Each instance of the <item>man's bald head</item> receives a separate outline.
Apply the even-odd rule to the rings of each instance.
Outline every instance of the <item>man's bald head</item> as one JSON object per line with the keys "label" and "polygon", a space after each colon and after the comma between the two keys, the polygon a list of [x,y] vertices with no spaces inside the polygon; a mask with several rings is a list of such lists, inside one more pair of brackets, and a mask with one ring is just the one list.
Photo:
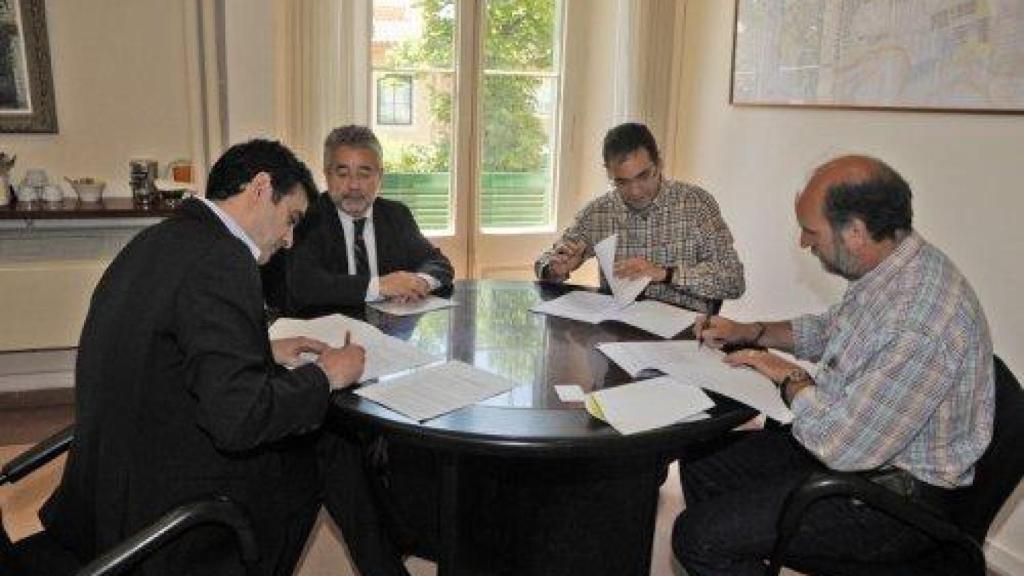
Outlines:
{"label": "man's bald head", "polygon": [[877,242],[895,239],[899,231],[910,231],[912,224],[911,189],[904,179],[892,168],[880,160],[869,156],[851,155],[832,159],[816,169],[798,200],[798,204],[817,207],[835,232],[841,231],[856,218],[863,221],[872,239]]}

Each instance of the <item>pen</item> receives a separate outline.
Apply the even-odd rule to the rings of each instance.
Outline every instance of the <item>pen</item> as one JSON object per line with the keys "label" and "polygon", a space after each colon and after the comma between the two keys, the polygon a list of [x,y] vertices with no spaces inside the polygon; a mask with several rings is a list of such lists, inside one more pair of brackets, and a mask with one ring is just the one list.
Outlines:
{"label": "pen", "polygon": [[701,325],[701,336],[698,340],[698,351],[702,348],[704,341],[703,333],[710,325],[711,318],[719,313],[722,305],[722,300],[716,299],[710,302],[706,317],[705,318]]}
{"label": "pen", "polygon": [[703,332],[708,328],[710,324],[710,320],[713,314],[709,311],[701,325],[701,336],[698,340],[698,350],[702,349],[704,342]]}

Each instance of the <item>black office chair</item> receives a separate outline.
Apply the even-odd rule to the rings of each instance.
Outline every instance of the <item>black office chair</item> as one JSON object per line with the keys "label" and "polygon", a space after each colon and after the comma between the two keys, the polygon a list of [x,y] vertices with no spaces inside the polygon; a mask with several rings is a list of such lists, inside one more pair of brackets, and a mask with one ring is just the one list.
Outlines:
{"label": "black office chair", "polygon": [[808,508],[819,499],[834,497],[851,497],[888,513],[931,537],[936,543],[934,550],[896,566],[806,558],[786,560],[785,565],[807,574],[840,576],[867,575],[927,575],[986,576],[986,565],[981,546],[998,511],[1013,492],[1024,475],[1024,394],[1018,381],[1000,358],[995,357],[995,417],[993,438],[990,445],[977,464],[974,483],[955,492],[951,521],[942,519],[920,506],[856,474],[846,473],[815,474],[790,494],[780,516],[777,540],[767,571],[768,576],[778,576],[788,546]]}
{"label": "black office chair", "polygon": [[[255,565],[257,554],[255,538],[246,513],[235,503],[224,497],[216,497],[181,505],[118,545],[83,566],[75,556],[42,530],[13,544],[2,525],[2,511],[0,511],[0,574],[64,576],[106,576],[120,573],[128,569],[162,546],[195,527],[209,525],[220,525],[231,531],[239,548],[243,564],[250,569]],[[72,442],[75,427],[71,424],[9,462],[0,469],[0,486],[15,482],[66,451]]]}

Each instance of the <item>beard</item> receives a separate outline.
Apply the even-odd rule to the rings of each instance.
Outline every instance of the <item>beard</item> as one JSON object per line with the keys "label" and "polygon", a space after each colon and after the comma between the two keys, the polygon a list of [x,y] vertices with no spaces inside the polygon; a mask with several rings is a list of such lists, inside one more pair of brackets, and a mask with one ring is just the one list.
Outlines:
{"label": "beard", "polygon": [[823,254],[818,254],[819,259],[826,272],[840,276],[849,281],[853,281],[858,279],[862,276],[857,258],[849,251],[842,240],[840,234],[833,235],[833,250],[834,256],[832,260],[827,259]]}

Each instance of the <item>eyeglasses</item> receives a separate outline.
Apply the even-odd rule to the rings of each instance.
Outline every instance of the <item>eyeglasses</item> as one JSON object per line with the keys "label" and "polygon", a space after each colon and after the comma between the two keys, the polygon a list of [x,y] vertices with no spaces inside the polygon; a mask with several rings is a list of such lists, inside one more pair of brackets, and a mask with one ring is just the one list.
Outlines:
{"label": "eyeglasses", "polygon": [[610,181],[610,185],[614,190],[621,191],[629,189],[635,184],[642,184],[648,182],[657,175],[658,169],[656,164],[652,164],[646,169],[631,178],[615,178]]}

